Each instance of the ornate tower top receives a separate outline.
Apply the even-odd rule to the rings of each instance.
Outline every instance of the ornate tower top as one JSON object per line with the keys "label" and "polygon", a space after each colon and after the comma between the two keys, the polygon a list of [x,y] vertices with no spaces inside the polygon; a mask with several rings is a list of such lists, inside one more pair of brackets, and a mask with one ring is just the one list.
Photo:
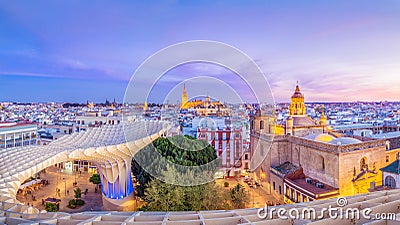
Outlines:
{"label": "ornate tower top", "polygon": [[293,95],[292,94],[292,98],[304,98],[304,96],[300,91],[299,85],[298,84],[298,80],[297,83],[295,91]]}
{"label": "ornate tower top", "polygon": [[188,101],[188,98],[186,89],[186,85],[184,83],[184,86],[182,94],[181,104],[181,108],[186,108],[185,105]]}
{"label": "ornate tower top", "polygon": [[291,112],[289,112],[291,116],[299,116],[306,115],[306,108],[304,102],[304,96],[300,91],[300,89],[297,80],[297,83],[295,91],[291,97],[291,104],[289,110]]}

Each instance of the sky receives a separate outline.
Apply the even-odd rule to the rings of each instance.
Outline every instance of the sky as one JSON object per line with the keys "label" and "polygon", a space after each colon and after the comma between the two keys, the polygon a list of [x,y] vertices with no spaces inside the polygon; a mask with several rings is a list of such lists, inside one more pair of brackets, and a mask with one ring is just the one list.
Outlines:
{"label": "sky", "polygon": [[[102,102],[116,98],[119,103],[123,101],[126,87],[135,71],[148,57],[167,46],[189,40],[211,40],[226,43],[244,52],[256,62],[265,75],[276,101],[289,102],[297,81],[307,101],[378,101],[383,100],[400,101],[400,1],[394,0],[373,1],[369,0],[321,0],[291,1],[283,0],[267,1],[130,1],[21,1],[0,1],[0,101],[36,102],[41,101],[72,102],[84,102],[88,101]],[[207,94],[226,102],[246,94],[238,94],[236,90],[247,90],[244,84],[236,83],[231,70],[214,65],[193,63],[168,71],[154,87],[151,101],[162,102],[166,100],[165,93],[170,92],[168,101],[178,101],[183,87],[183,83],[187,83],[189,98]],[[213,78],[189,80],[187,75],[204,77],[225,74],[222,81],[209,82]],[[138,87],[138,92],[145,92]]]}

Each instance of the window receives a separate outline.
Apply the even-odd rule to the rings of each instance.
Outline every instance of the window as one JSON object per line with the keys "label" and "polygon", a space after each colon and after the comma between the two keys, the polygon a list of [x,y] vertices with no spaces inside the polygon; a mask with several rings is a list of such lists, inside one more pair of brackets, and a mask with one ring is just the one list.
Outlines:
{"label": "window", "polygon": [[245,160],[248,160],[248,154],[245,154],[244,157]]}
{"label": "window", "polygon": [[264,129],[264,121],[260,121],[260,129]]}
{"label": "window", "polygon": [[282,188],[283,187],[279,186],[279,194],[282,195]]}
{"label": "window", "polygon": [[368,166],[366,157],[363,157],[360,161],[360,171],[364,171],[364,170],[368,169]]}
{"label": "window", "polygon": [[325,169],[325,161],[323,157],[322,158],[322,166],[321,164],[322,167],[323,172]]}
{"label": "window", "polygon": [[386,155],[386,162],[389,162],[390,160],[390,159],[389,155]]}
{"label": "window", "polygon": [[235,143],[235,151],[238,153],[240,150],[240,143],[241,142],[237,141]]}
{"label": "window", "polygon": [[273,184],[273,190],[276,190],[275,183],[274,181]]}

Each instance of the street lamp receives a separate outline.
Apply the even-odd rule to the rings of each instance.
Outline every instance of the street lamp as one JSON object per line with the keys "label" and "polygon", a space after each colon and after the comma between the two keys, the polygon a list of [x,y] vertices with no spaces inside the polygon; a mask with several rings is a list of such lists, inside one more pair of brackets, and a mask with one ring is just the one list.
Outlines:
{"label": "street lamp", "polygon": [[66,184],[66,180],[64,176],[63,181],[64,179],[65,189],[65,197],[67,195]]}
{"label": "street lamp", "polygon": [[77,170],[74,171],[75,185],[77,183],[76,176]]}

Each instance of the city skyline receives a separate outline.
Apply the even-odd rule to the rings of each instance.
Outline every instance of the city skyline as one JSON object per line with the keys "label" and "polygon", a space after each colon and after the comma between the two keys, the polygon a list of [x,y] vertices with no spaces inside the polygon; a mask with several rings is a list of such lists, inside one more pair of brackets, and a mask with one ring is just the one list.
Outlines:
{"label": "city skyline", "polygon": [[[45,1],[40,3],[0,2],[0,28],[3,32],[0,41],[0,82],[3,86],[0,101],[39,102],[84,102],[88,101],[101,102],[115,98],[121,102],[130,78],[139,65],[153,53],[171,44],[196,39],[208,39],[227,43],[243,51],[255,60],[265,74],[277,102],[288,102],[288,93],[292,93],[298,79],[307,102],[397,101],[400,91],[396,88],[400,83],[400,66],[396,63],[400,58],[399,32],[400,18],[398,12],[400,3],[393,1],[347,1],[303,3],[292,1],[244,2],[219,2],[214,5],[211,1],[195,2],[131,3],[118,2],[111,4],[103,3],[95,4],[72,2],[60,4]],[[185,74],[215,76],[228,74],[227,70],[204,68],[189,65],[184,69],[171,71],[159,85],[160,90],[167,90],[181,82]],[[176,86],[177,90],[176,101],[180,96],[180,86]],[[217,91],[209,94],[217,96],[224,93]]]}

